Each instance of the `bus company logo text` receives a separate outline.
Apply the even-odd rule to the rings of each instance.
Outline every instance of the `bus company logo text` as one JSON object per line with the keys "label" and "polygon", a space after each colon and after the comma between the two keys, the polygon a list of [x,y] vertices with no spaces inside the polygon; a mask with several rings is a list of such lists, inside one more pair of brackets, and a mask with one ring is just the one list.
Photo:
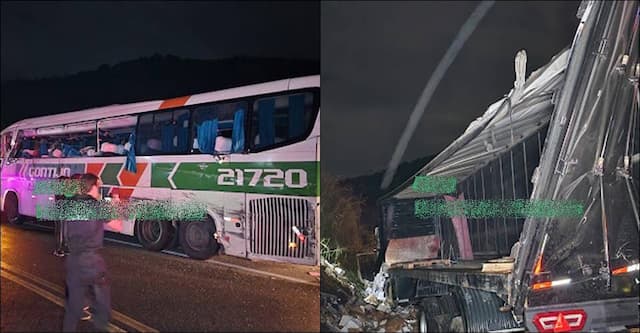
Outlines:
{"label": "bus company logo text", "polygon": [[224,186],[245,186],[246,183],[249,187],[255,187],[259,185],[271,188],[305,188],[308,184],[307,172],[302,169],[289,169],[285,171],[281,169],[232,169],[220,168],[218,170],[219,174],[217,178],[217,184]]}
{"label": "bus company logo text", "polygon": [[55,167],[29,167],[26,173],[29,177],[36,178],[57,178],[62,176],[71,177],[71,169],[67,167],[63,167],[59,169]]}

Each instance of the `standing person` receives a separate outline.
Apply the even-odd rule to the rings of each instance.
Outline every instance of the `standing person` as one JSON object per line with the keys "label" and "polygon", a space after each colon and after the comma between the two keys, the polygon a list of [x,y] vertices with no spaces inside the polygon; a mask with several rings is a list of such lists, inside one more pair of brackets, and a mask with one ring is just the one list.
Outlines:
{"label": "standing person", "polygon": [[[68,248],[66,242],[66,224],[63,220],[55,221],[55,227],[56,249],[53,254],[57,256],[62,257],[69,253]],[[58,203],[68,197],[75,195],[67,191],[69,186],[68,182],[70,178],[65,176],[58,177],[59,183],[56,189],[54,198],[56,203]],[[62,194],[60,189],[63,189]]]}
{"label": "standing person", "polygon": [[[64,186],[64,196],[62,196],[62,200],[70,200],[76,195],[80,194],[80,180],[83,175],[82,173],[75,173],[69,178],[67,186]],[[59,221],[61,229],[60,239],[63,244],[62,248],[64,252],[60,255],[59,251],[54,252],[54,255],[62,256],[68,255],[69,251],[67,243],[67,231],[66,225],[67,221]],[[89,306],[90,302],[90,297],[87,297],[85,301],[86,306],[83,309],[84,314],[81,320],[86,321],[91,319],[91,315]],[[68,297],[68,288],[65,282],[65,297]],[[93,290],[87,288],[89,293],[93,294]],[[58,200],[58,197],[55,198]]]}
{"label": "standing person", "polygon": [[[68,294],[65,304],[65,313],[63,325],[63,331],[68,332],[76,331],[78,323],[83,316],[83,310],[87,289],[92,290],[95,298],[93,305],[93,312],[94,324],[97,329],[107,331],[111,311],[110,296],[110,286],[105,262],[99,252],[103,246],[104,234],[104,225],[110,218],[99,216],[92,216],[87,220],[71,221],[67,222],[67,234],[70,253],[65,259],[66,279]],[[95,174],[87,173],[80,178],[81,192],[72,199],[77,203],[84,204],[84,210],[93,214],[99,212],[98,205],[100,198],[100,191],[101,181]],[[113,230],[121,230],[121,224],[109,225]]]}
{"label": "standing person", "polygon": [[[79,181],[83,174],[77,173],[70,177],[62,176],[59,177],[60,181],[68,183],[62,185],[63,194],[56,193],[55,198],[55,202],[60,202],[63,200],[71,200],[71,198],[79,193]],[[69,250],[67,244],[66,222],[61,220],[56,222],[56,250],[54,251],[54,255],[61,257],[69,254]]]}

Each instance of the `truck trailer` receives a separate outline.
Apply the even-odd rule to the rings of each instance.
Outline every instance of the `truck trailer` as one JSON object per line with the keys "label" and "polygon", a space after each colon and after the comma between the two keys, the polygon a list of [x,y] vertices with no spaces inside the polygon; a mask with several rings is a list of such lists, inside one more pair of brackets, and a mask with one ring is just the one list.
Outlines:
{"label": "truck trailer", "polygon": [[[463,134],[410,178],[378,200],[381,216],[379,230],[380,252],[387,270],[386,296],[396,304],[411,303],[421,307],[420,330],[442,332],[505,332],[614,331],[636,329],[640,326],[639,305],[639,243],[640,143],[638,35],[639,1],[582,1],[578,9],[579,24],[572,45],[554,56],[550,62],[525,79],[526,53],[520,51],[516,57],[516,83],[509,93],[489,107],[483,115],[471,123]],[[551,206],[532,215],[484,214],[451,216],[419,213],[419,209],[437,202],[508,202],[578,204],[574,215],[557,215]],[[455,191],[446,194],[420,190],[414,182],[421,177],[455,179]]]}

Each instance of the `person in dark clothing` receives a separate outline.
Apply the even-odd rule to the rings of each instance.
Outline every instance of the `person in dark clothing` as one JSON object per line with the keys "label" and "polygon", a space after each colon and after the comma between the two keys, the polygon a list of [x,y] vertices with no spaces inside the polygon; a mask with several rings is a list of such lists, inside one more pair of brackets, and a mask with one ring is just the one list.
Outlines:
{"label": "person in dark clothing", "polygon": [[[66,223],[63,221],[56,221],[55,224],[56,249],[53,254],[57,256],[62,257],[69,254],[68,248],[66,242]],[[76,194],[68,192],[70,189],[70,178],[65,176],[60,176],[58,179],[60,183],[58,185],[56,189],[55,198],[55,202],[59,202]],[[63,190],[63,193],[59,190]]]}
{"label": "person in dark clothing", "polygon": [[[71,200],[73,196],[79,194],[79,181],[83,174],[81,173],[75,173],[71,177],[61,176],[60,179],[65,179],[68,183],[66,185],[62,186],[63,194],[58,194],[55,198],[56,202],[60,202],[63,200]],[[61,257],[69,254],[69,251],[67,241],[66,221],[58,221],[56,224],[56,232],[57,248],[53,255]],[[84,316],[80,319],[84,321],[92,319],[89,306],[83,307]],[[65,282],[65,297],[68,297],[68,288]],[[88,304],[91,302],[87,300],[84,304]],[[92,293],[92,289],[88,291]]]}
{"label": "person in dark clothing", "polygon": [[[110,221],[107,216],[88,216],[89,220],[81,218],[75,221],[67,221],[67,234],[70,253],[65,259],[66,281],[68,294],[65,303],[65,312],[62,331],[71,332],[76,331],[78,323],[84,315],[83,310],[86,299],[86,293],[88,289],[93,291],[94,298],[92,307],[93,311],[94,324],[96,328],[103,331],[107,330],[111,312],[110,291],[110,285],[105,262],[99,251],[103,247],[104,233],[104,224],[108,222],[113,230],[121,231],[121,225]],[[100,198],[99,188],[101,184],[99,177],[89,173],[83,175],[80,179],[81,194],[74,196],[72,201],[77,204],[82,204],[84,211],[94,214],[99,212],[98,205]]]}

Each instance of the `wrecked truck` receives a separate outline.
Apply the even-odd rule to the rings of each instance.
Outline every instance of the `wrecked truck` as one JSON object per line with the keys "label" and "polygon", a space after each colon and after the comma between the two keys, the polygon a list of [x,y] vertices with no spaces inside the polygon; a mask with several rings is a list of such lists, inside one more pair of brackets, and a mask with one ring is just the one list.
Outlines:
{"label": "wrecked truck", "polygon": [[[516,57],[516,81],[510,93],[490,106],[482,116],[470,124],[464,133],[408,180],[378,200],[381,216],[378,232],[382,257],[387,268],[386,297],[397,304],[412,303],[421,307],[420,331],[492,332],[534,331],[538,332],[626,330],[639,327],[639,244],[640,142],[638,36],[639,9],[637,1],[585,1],[580,4],[577,15],[580,20],[572,45],[525,79],[526,53],[520,51]],[[577,216],[517,216],[486,214],[449,216],[416,214],[417,207],[437,200],[448,202],[507,200],[578,202],[581,208]],[[455,192],[446,194],[423,191],[413,186],[416,179],[423,176],[455,178]]]}

